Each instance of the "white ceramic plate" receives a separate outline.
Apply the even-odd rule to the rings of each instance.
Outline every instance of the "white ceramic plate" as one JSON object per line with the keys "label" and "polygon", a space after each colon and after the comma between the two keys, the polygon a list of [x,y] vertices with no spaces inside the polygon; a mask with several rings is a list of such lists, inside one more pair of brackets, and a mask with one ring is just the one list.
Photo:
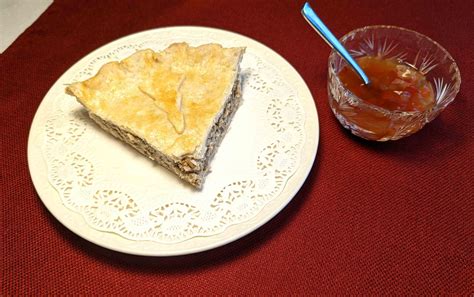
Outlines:
{"label": "white ceramic plate", "polygon": [[[278,54],[264,45],[250,38],[234,33],[217,29],[198,27],[168,27],[138,33],[125,37],[101,47],[84,58],[69,69],[52,87],[41,103],[36,114],[31,127],[28,145],[28,160],[30,172],[34,185],[42,201],[51,213],[66,227],[83,238],[100,246],[113,250],[130,254],[150,256],[170,256],[190,254],[215,248],[236,240],[255,230],[267,222],[282,210],[291,200],[301,187],[312,167],[318,147],[319,133],[318,117],[314,101],[306,84],[294,68]],[[90,226],[81,215],[71,210],[64,205],[54,187],[48,181],[48,168],[41,151],[45,121],[51,111],[48,104],[60,93],[64,91],[64,85],[70,81],[81,69],[80,65],[104,53],[104,50],[116,48],[130,40],[136,40],[142,37],[153,36],[156,41],[161,36],[182,36],[204,36],[203,44],[210,38],[225,45],[229,42],[246,46],[249,51],[259,54],[281,71],[285,80],[296,90],[299,101],[305,113],[304,131],[305,139],[299,158],[300,162],[298,167],[278,196],[274,198],[259,211],[257,215],[246,221],[227,227],[223,232],[210,236],[198,236],[176,243],[163,243],[147,240],[131,240],[110,232],[100,231]],[[239,129],[240,125],[233,125],[233,129]],[[220,151],[227,149],[221,146]]]}

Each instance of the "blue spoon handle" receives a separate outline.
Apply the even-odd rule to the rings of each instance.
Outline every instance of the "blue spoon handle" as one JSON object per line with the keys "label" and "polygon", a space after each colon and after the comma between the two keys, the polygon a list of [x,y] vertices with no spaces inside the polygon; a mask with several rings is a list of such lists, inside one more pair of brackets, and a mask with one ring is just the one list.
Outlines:
{"label": "blue spoon handle", "polygon": [[351,56],[348,52],[338,40],[331,32],[317,15],[311,7],[307,1],[303,7],[301,11],[303,16],[308,22],[329,45],[353,68],[367,86],[370,82],[370,80],[355,60]]}

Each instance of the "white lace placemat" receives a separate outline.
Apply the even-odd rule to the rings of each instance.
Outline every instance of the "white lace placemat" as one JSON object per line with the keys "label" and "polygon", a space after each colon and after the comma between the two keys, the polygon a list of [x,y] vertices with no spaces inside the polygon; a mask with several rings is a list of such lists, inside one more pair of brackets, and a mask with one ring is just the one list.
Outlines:
{"label": "white lace placemat", "polygon": [[[282,69],[276,67],[258,50],[242,42],[242,37],[232,38],[205,31],[200,34],[183,30],[157,30],[127,37],[94,52],[77,63],[69,74],[62,77],[56,89],[49,92],[44,103],[45,114],[36,116],[44,123],[38,137],[47,171],[47,180],[57,192],[64,206],[82,216],[91,228],[119,235],[129,240],[146,240],[166,244],[174,244],[197,237],[218,235],[231,226],[252,219],[268,204],[276,200],[300,165],[301,154],[305,141],[305,111],[297,92]],[[70,96],[64,94],[65,84],[89,78],[106,62],[123,59],[139,49],[149,48],[160,50],[172,43],[184,41],[196,45],[217,41],[224,46],[248,46],[241,64],[243,83],[243,102],[236,113],[229,130],[211,164],[211,170],[201,191],[195,190],[158,165],[100,129],[88,116],[83,108]]]}

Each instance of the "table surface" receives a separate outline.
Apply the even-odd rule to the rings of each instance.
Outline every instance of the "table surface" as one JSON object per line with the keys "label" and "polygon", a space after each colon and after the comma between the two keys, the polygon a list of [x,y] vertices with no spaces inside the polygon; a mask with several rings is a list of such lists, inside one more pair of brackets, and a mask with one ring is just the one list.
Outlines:
{"label": "table surface", "polygon": [[27,28],[42,14],[53,1],[51,0],[36,0],[32,1],[10,0],[0,0],[0,54]]}
{"label": "table surface", "polygon": [[[237,294],[268,295],[272,294],[397,293],[401,294],[474,293],[473,275],[474,199],[473,83],[473,6],[471,1],[427,0],[401,1],[312,1],[313,6],[337,36],[359,27],[374,24],[388,24],[406,27],[428,35],[444,46],[457,61],[464,81],[456,100],[435,120],[418,133],[400,141],[384,143],[367,142],[352,136],[341,127],[328,107],[326,88],[328,48],[298,13],[304,1],[161,1],[56,1],[0,56],[1,206],[2,295],[30,294],[35,295],[72,293],[95,294]],[[281,54],[298,70],[307,83],[314,97],[320,117],[320,145],[314,166],[307,180],[292,202],[270,222],[241,240],[208,252],[173,258],[150,258],[126,255],[104,249],[81,239],[60,224],[45,208],[35,191],[29,175],[26,153],[28,133],[35,111],[49,88],[72,64],[96,48],[125,35],[149,29],[177,25],[196,25],[220,28],[240,33],[260,41]]]}

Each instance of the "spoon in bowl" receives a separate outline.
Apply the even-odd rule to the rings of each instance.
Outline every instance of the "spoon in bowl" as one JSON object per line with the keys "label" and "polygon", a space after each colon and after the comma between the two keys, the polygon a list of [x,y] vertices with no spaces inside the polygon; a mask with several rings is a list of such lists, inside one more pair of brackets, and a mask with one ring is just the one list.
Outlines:
{"label": "spoon in bowl", "polygon": [[302,15],[311,26],[341,57],[349,64],[360,77],[365,85],[369,85],[370,81],[368,77],[361,68],[358,64],[351,56],[345,48],[331,32],[322,21],[316,14],[307,1],[303,7],[301,11]]}

